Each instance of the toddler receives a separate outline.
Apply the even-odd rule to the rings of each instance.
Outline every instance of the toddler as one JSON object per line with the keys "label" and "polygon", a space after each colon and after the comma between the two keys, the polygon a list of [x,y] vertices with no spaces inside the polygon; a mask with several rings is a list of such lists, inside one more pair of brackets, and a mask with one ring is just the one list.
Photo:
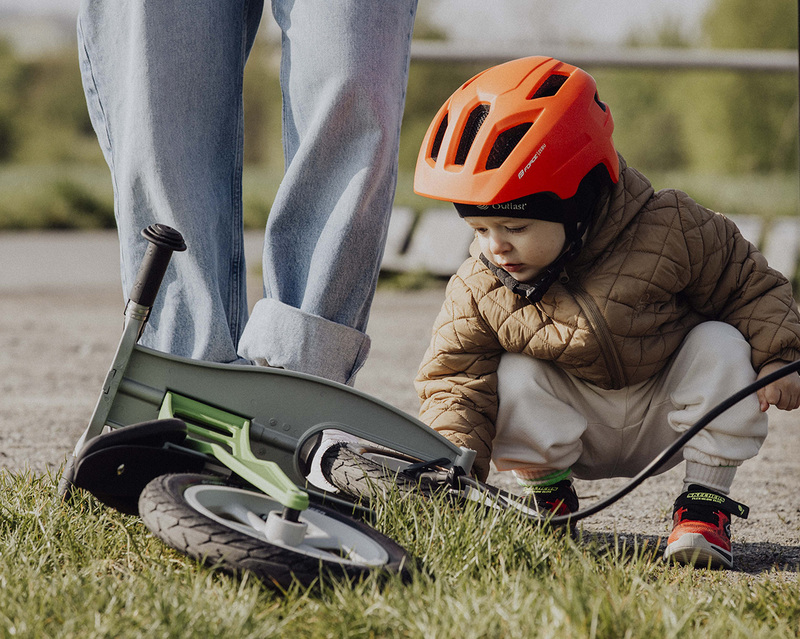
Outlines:
{"label": "toddler", "polygon": [[[728,219],[697,204],[685,192],[655,189],[617,153],[612,141],[613,120],[608,106],[599,99],[593,78],[581,69],[548,57],[531,57],[496,66],[470,79],[449,98],[431,124],[420,151],[415,178],[416,193],[454,203],[458,213],[476,232],[470,256],[453,276],[416,381],[423,420],[454,443],[477,451],[475,473],[485,480],[491,459],[499,471],[511,471],[540,509],[566,515],[579,509],[571,478],[589,479],[635,475],[711,408],[746,385],[800,356],[800,319],[790,285]],[[684,492],[676,499],[665,557],[685,563],[731,568],[730,515],[746,516],[746,508],[727,497],[738,466],[756,455],[767,433],[767,407],[792,410],[800,406],[800,376],[793,374],[774,382],[710,423],[660,470],[685,462]]]}

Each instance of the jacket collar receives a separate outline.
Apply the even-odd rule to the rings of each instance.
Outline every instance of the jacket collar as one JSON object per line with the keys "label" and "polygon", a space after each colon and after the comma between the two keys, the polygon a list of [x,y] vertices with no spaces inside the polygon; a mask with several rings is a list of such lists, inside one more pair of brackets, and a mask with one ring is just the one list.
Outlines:
{"label": "jacket collar", "polygon": [[637,215],[654,194],[654,190],[649,180],[635,169],[629,167],[623,157],[619,155],[620,167],[620,178],[611,191],[605,203],[596,212],[587,235],[584,248],[573,264],[574,268],[580,269],[592,263],[614,243],[620,234]]}
{"label": "jacket collar", "polygon": [[527,284],[516,280],[505,270],[492,264],[480,251],[477,240],[470,245],[470,254],[479,261],[506,287],[532,304],[540,301],[552,285],[560,278],[568,279],[566,271],[579,270],[590,264],[612,243],[652,196],[654,191],[649,180],[635,169],[628,167],[623,157],[619,155],[620,165],[620,178],[602,204],[600,204],[583,239],[572,244],[531,283]]}

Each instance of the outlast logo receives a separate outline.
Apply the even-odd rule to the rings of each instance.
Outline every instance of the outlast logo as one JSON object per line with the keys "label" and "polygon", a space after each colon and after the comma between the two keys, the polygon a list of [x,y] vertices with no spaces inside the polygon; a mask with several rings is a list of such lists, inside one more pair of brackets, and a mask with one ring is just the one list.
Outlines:
{"label": "outlast logo", "polygon": [[543,143],[523,169],[520,170],[518,174],[518,179],[522,179],[531,167],[541,155],[545,148],[546,148],[546,144]]}
{"label": "outlast logo", "polygon": [[494,210],[525,210],[528,203],[517,203],[505,202],[507,203],[495,204],[491,205],[491,207],[484,207],[486,208],[490,208]]}
{"label": "outlast logo", "polygon": [[527,204],[526,202],[520,203],[506,202],[504,203],[488,205],[475,205],[475,209],[476,208],[483,211],[490,210],[506,211],[511,210],[526,210]]}

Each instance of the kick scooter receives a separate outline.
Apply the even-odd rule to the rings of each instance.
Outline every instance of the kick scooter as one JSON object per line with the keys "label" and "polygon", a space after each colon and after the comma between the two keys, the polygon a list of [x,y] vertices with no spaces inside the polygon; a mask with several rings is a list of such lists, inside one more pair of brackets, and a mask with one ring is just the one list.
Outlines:
{"label": "kick scooter", "polygon": [[250,570],[265,580],[285,585],[295,579],[307,584],[318,576],[320,564],[329,572],[358,575],[373,571],[402,572],[408,560],[403,548],[344,511],[370,512],[336,496],[306,485],[310,459],[323,430],[334,429],[407,455],[423,465],[432,460],[458,474],[468,474],[475,452],[455,446],[417,420],[386,404],[352,388],[323,379],[280,369],[200,362],[155,351],[138,344],[173,252],[187,249],[179,232],[163,225],[153,225],[142,232],[149,244],[127,304],[123,333],[89,423],[65,468],[59,489],[66,497],[77,487],[90,491],[100,500],[126,513],[139,514],[147,526],[166,543],[191,556],[233,571]]}

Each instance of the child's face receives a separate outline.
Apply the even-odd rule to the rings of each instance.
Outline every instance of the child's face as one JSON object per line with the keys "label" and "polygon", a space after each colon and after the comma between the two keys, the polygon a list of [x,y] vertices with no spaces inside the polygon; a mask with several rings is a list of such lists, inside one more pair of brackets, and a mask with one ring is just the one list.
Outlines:
{"label": "child's face", "polygon": [[490,262],[508,272],[515,279],[521,282],[529,282],[560,255],[566,240],[564,228],[560,223],[541,220],[498,217],[470,217],[463,218],[475,231],[482,252]]}

